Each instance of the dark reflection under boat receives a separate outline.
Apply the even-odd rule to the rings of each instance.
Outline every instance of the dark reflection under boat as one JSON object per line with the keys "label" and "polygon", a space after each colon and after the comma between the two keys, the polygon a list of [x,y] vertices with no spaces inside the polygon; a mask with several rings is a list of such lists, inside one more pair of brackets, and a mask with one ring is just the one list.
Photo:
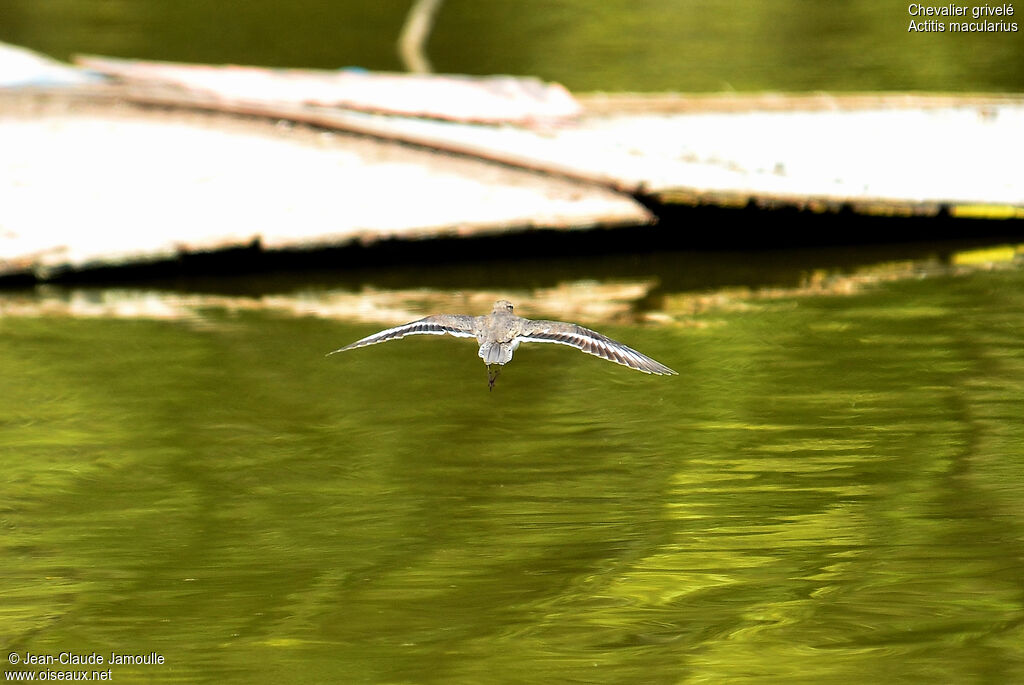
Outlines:
{"label": "dark reflection under boat", "polygon": [[370,269],[294,271],[192,278],[172,281],[152,280],[132,285],[46,285],[0,293],[0,316],[60,316],[199,320],[211,310],[233,313],[265,310],[279,315],[319,317],[354,322],[397,325],[431,312],[484,312],[498,299],[513,299],[534,317],[584,321],[599,324],[691,324],[693,314],[753,307],[759,302],[796,297],[853,295],[885,282],[969,273],[979,270],[1018,268],[1024,261],[1024,244],[958,241],[949,243],[886,245],[852,251],[841,247],[783,251],[729,252],[697,251],[593,256],[589,257],[440,264],[430,268],[400,264]]}

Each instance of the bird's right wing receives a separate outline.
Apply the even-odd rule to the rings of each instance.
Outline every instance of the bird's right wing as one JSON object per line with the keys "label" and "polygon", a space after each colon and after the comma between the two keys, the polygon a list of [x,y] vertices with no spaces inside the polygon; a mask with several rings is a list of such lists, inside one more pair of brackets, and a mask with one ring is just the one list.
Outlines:
{"label": "bird's right wing", "polygon": [[474,317],[465,315],[434,315],[412,322],[384,330],[328,353],[328,356],[336,353],[392,340],[401,339],[408,335],[423,334],[443,335],[447,334],[457,337],[474,337]]}
{"label": "bird's right wing", "polygon": [[532,320],[516,338],[523,342],[547,342],[571,346],[585,352],[648,374],[663,375],[679,375],[675,371],[651,358],[621,343],[590,329],[575,324],[555,321]]}

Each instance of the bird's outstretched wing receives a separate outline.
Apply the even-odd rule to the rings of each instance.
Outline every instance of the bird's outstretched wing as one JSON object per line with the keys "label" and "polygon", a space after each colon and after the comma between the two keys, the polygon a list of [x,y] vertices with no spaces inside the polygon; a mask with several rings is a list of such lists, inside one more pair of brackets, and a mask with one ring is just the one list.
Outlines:
{"label": "bird's outstretched wing", "polygon": [[423,334],[443,335],[447,334],[459,337],[474,337],[474,317],[466,315],[434,315],[415,321],[384,330],[359,340],[353,343],[328,353],[328,356],[336,353],[392,340],[401,339],[408,335]]}
{"label": "bird's outstretched wing", "polygon": [[679,375],[674,370],[635,350],[595,331],[570,323],[538,320],[528,322],[516,339],[524,342],[545,342],[562,344],[574,347],[582,351],[645,373],[660,375]]}

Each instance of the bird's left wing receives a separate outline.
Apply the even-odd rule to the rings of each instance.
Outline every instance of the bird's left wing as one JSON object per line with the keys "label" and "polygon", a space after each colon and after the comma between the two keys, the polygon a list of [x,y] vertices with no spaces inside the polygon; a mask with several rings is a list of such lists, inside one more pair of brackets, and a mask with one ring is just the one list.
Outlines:
{"label": "bird's left wing", "polygon": [[359,340],[353,343],[328,353],[328,356],[336,353],[392,340],[401,339],[408,335],[423,334],[443,335],[447,334],[459,337],[475,337],[474,330],[474,317],[466,315],[434,315],[412,322],[384,330]]}
{"label": "bird's left wing", "polygon": [[574,347],[582,351],[645,373],[660,375],[679,375],[675,371],[651,358],[627,346],[597,332],[572,323],[537,320],[528,322],[516,339],[524,342],[545,342],[562,344]]}

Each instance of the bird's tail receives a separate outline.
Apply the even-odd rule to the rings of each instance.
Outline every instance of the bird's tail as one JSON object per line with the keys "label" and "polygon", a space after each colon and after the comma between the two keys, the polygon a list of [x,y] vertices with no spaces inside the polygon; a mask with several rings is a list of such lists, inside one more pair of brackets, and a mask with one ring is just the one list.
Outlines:
{"label": "bird's tail", "polygon": [[479,355],[486,365],[490,365],[494,364],[503,365],[512,360],[513,348],[508,343],[486,343],[480,346]]}

